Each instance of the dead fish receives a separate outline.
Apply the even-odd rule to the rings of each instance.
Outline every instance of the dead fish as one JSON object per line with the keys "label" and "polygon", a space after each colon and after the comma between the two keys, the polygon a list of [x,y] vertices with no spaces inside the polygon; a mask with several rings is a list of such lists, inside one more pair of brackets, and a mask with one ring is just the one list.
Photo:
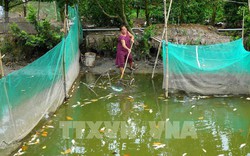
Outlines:
{"label": "dead fish", "polygon": [[166,145],[165,144],[161,144],[159,145],[153,145],[154,147],[154,149],[164,148]]}
{"label": "dead fish", "polygon": [[203,148],[202,147],[203,152],[207,153],[205,152],[208,152]]}
{"label": "dead fish", "polygon": [[154,111],[151,109],[150,108],[149,113],[152,113]]}
{"label": "dead fish", "polygon": [[74,108],[78,106],[79,105],[72,105],[72,108]]}
{"label": "dead fish", "polygon": [[94,102],[98,101],[98,99],[92,99],[89,101]]}
{"label": "dead fish", "polygon": [[241,149],[242,148],[246,146],[246,143],[242,143],[244,144],[241,144],[239,148]]}

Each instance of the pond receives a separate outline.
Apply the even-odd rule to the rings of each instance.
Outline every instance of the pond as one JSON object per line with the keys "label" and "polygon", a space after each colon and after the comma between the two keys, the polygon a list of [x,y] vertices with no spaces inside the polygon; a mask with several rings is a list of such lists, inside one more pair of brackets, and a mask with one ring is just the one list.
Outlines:
{"label": "pond", "polygon": [[[152,82],[151,75],[147,74],[125,75],[123,82],[117,81],[120,78],[115,75],[104,74],[100,76],[89,73],[82,73],[74,84],[70,93],[70,97],[54,114],[50,114],[39,123],[33,130],[30,135],[25,138],[22,143],[22,148],[26,155],[55,156],[64,155],[111,156],[136,156],[140,155],[147,156],[157,155],[161,156],[170,155],[176,156],[195,155],[250,155],[250,133],[249,129],[250,123],[250,111],[249,97],[243,96],[206,96],[178,94],[171,94],[169,99],[165,99],[163,95],[161,74],[156,75]],[[113,88],[118,86],[123,88],[120,91]]]}

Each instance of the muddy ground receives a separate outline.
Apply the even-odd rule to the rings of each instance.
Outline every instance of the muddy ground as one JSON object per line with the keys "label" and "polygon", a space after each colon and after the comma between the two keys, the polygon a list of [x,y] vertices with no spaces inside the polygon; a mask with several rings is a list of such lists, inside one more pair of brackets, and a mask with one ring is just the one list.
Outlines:
{"label": "muddy ground", "polygon": [[[115,72],[118,74],[119,74],[119,68],[116,67],[115,63],[115,59],[112,58],[96,57],[96,59],[93,67],[86,66],[84,58],[83,60],[81,64],[82,64],[82,68],[81,68],[83,72],[92,72],[96,74],[100,74],[104,73],[108,71]],[[154,65],[155,59],[156,58],[153,58],[149,60],[144,60],[136,61],[135,59],[134,63],[137,65],[137,69],[133,71],[129,70],[131,69],[126,68],[125,73],[129,73],[133,72],[134,73],[138,73],[145,74],[152,73]],[[163,68],[162,61],[159,59],[158,59],[156,68],[155,69],[155,73],[161,73],[163,72]]]}

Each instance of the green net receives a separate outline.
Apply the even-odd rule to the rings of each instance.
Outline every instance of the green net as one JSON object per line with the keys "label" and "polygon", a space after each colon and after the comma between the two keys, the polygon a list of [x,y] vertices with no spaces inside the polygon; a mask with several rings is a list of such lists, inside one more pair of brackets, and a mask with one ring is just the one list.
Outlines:
{"label": "green net", "polygon": [[57,107],[61,105],[67,93],[78,75],[80,67],[79,62],[79,39],[81,39],[82,29],[79,21],[77,7],[73,8],[69,8],[69,31],[66,37],[56,46],[43,56],[27,66],[4,77],[0,81],[0,147],[3,148],[27,135],[40,120],[44,115],[52,111],[55,111]]}
{"label": "green net", "polygon": [[[219,44],[201,46],[195,45],[179,45],[171,43],[168,43],[168,46],[163,46],[163,57],[168,51],[168,55],[169,63],[168,61],[169,71],[168,70],[169,77],[169,84],[168,88],[171,90],[180,90],[185,91],[190,93],[209,94],[250,94],[250,88],[248,84],[250,83],[250,53],[244,49],[242,38],[237,40],[232,42]],[[166,64],[167,66],[166,55],[164,59],[164,72],[166,72]],[[166,88],[165,83],[164,84],[163,88]]]}

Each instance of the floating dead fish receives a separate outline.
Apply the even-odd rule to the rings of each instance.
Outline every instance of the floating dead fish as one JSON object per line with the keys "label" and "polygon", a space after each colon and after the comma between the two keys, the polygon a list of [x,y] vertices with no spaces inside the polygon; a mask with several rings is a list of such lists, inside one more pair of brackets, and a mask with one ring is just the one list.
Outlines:
{"label": "floating dead fish", "polygon": [[187,154],[188,153],[183,153],[182,156],[186,156]]}
{"label": "floating dead fish", "polygon": [[34,134],[29,142],[31,142],[35,141],[38,136],[36,133],[35,136]]}
{"label": "floating dead fish", "polygon": [[111,86],[111,89],[117,92],[120,92],[124,90],[122,89],[124,88],[120,87]]}
{"label": "floating dead fish", "polygon": [[238,108],[234,108],[233,111],[236,111],[237,109]]}
{"label": "floating dead fish", "polygon": [[202,116],[197,119],[202,120],[205,118]]}
{"label": "floating dead fish", "polygon": [[191,116],[192,114],[192,112],[188,112],[190,113]]}
{"label": "floating dead fish", "polygon": [[163,100],[165,99],[165,98],[161,96],[159,97],[157,98]]}
{"label": "floating dead fish", "polygon": [[242,143],[244,144],[241,144],[239,148],[241,149],[242,148],[246,146],[246,143]]}
{"label": "floating dead fish", "polygon": [[46,146],[43,146],[42,149],[46,149]]}
{"label": "floating dead fish", "polygon": [[46,128],[54,128],[54,126],[50,125],[46,125]]}
{"label": "floating dead fish", "polygon": [[89,101],[94,102],[98,101],[98,99],[92,99]]}
{"label": "floating dead fish", "polygon": [[164,148],[166,145],[161,143],[154,143],[153,145],[154,149]]}
{"label": "floating dead fish", "polygon": [[98,99],[100,99],[98,100],[102,99],[106,97],[99,97]]}
{"label": "floating dead fish", "polygon": [[152,113],[154,111],[151,109],[150,108],[149,113]]}
{"label": "floating dead fish", "polygon": [[99,130],[101,133],[105,133],[104,132],[106,128],[104,127]]}
{"label": "floating dead fish", "polygon": [[207,153],[205,152],[208,152],[203,148],[202,147],[203,152]]}
{"label": "floating dead fish", "polygon": [[84,102],[85,105],[92,103],[93,102]]}
{"label": "floating dead fish", "polygon": [[192,105],[191,108],[194,108],[195,106],[196,105]]}
{"label": "floating dead fish", "polygon": [[77,103],[79,106],[81,104],[78,100]]}
{"label": "floating dead fish", "polygon": [[247,97],[246,100],[250,100],[250,97]]}
{"label": "floating dead fish", "polygon": [[78,104],[74,105],[72,105],[72,108],[74,108],[78,106]]}
{"label": "floating dead fish", "polygon": [[72,138],[71,142],[74,146],[76,143],[77,142],[73,139]]}

